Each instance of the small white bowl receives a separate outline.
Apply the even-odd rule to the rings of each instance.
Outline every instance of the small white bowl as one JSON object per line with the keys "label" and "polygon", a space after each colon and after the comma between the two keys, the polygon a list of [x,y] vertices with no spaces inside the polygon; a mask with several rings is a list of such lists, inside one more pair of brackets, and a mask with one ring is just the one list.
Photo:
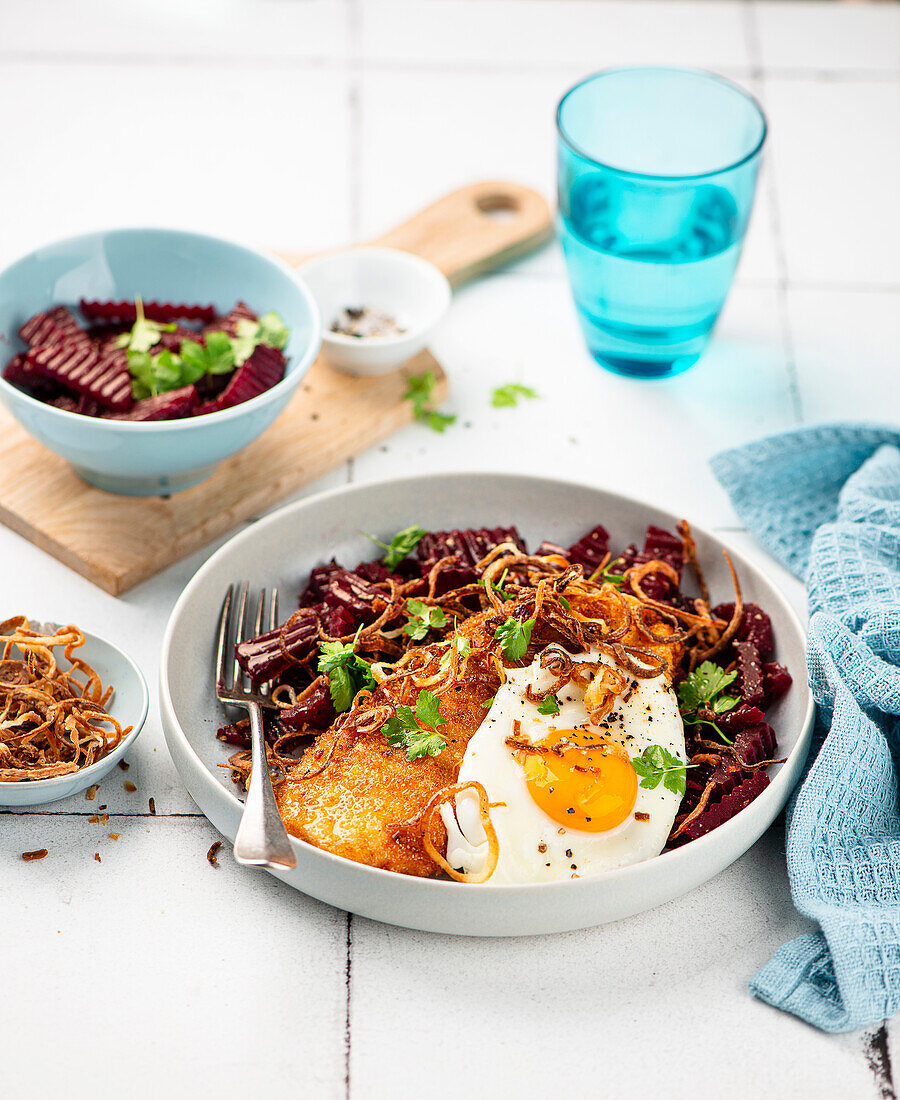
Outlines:
{"label": "small white bowl", "polygon": [[[322,349],[328,363],[334,368],[353,375],[370,376],[386,374],[396,369],[423,349],[432,332],[449,307],[451,290],[448,280],[434,265],[421,258],[399,250],[373,246],[356,248],[319,257],[304,264],[298,272],[315,299],[322,317]],[[367,307],[390,314],[406,331],[398,336],[356,337],[330,331],[331,323],[348,307]]]}
{"label": "small white bowl", "polygon": [[[124,726],[133,725],[132,730],[113,751],[96,763],[71,774],[35,781],[0,782],[0,808],[19,808],[53,802],[76,794],[101,781],[131,748],[146,720],[149,709],[149,690],[144,676],[130,657],[113,644],[97,636],[85,632],[85,644],[77,650],[77,655],[86,661],[96,670],[105,686],[112,684],[115,690],[106,710]],[[60,657],[61,664],[65,667],[65,658]]]}

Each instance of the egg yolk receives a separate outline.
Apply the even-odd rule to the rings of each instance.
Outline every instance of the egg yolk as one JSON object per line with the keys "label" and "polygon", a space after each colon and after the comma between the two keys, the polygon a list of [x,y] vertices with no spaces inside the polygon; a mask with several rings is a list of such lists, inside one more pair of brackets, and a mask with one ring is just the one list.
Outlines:
{"label": "egg yolk", "polygon": [[540,751],[516,749],[515,754],[524,772],[527,788],[536,805],[560,825],[587,832],[602,832],[615,828],[632,813],[637,798],[638,780],[627,753],[622,747],[588,730],[564,729],[555,731],[536,746]]}

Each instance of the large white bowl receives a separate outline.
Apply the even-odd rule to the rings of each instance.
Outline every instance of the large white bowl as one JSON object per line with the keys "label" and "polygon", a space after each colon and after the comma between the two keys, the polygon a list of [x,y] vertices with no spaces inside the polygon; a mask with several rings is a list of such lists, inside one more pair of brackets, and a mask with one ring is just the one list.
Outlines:
{"label": "large white bowl", "polygon": [[[254,586],[277,584],[284,595],[300,591],[311,567],[334,556],[350,566],[374,554],[361,529],[383,537],[414,523],[431,529],[516,524],[531,547],[545,538],[566,545],[598,522],[606,525],[618,546],[642,541],[648,522],[672,529],[678,517],[639,502],[596,489],[542,478],[497,474],[442,474],[346,488],[313,497],[279,510],[230,540],[198,571],[175,606],[165,634],[161,664],[161,711],[168,747],[190,794],[216,827],[233,841],[243,809],[227,770],[217,767],[231,752],[213,736],[221,716],[213,694],[214,634],[226,585],[246,577]],[[805,635],[785,596],[753,565],[732,548],[730,552],[742,581],[745,599],[761,603],[773,620],[778,659],[789,666],[795,680],[792,689],[769,713],[787,763],[771,768],[772,783],[750,806],[715,831],[679,849],[642,863],[592,877],[537,885],[466,885],[444,880],[412,878],[358,864],[294,839],[298,866],[277,876],[309,895],[364,916],[402,926],[445,933],[500,936],[547,933],[586,927],[633,915],[681,895],[708,880],[744,853],[772,823],[799,777],[807,752],[814,709],[805,674]],[[713,594],[727,601],[731,587],[718,538],[695,528],[698,548]]]}

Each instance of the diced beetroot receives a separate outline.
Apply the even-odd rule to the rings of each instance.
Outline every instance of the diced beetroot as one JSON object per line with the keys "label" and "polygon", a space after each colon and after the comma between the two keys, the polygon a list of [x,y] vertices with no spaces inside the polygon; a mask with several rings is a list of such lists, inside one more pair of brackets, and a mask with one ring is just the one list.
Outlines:
{"label": "diced beetroot", "polygon": [[675,569],[680,579],[684,561],[683,544],[679,537],[661,528],[651,525],[647,529],[643,553],[644,560],[662,560]]}
{"label": "diced beetroot", "polygon": [[136,402],[132,409],[123,413],[104,413],[105,417],[109,419],[144,422],[177,419],[190,416],[198,401],[195,387],[191,385],[142,399]]}
{"label": "diced beetroot", "polygon": [[381,560],[379,560],[359,563],[353,571],[355,574],[372,583],[378,583],[383,582],[392,575],[390,571],[385,566]]}
{"label": "diced beetroot", "polygon": [[738,731],[735,736],[733,746],[735,754],[739,761],[746,764],[756,764],[763,760],[769,760],[773,758],[776,746],[776,738],[772,726],[764,722]]}
{"label": "diced beetroot", "polygon": [[564,552],[564,556],[572,563],[582,565],[586,576],[590,576],[600,565],[609,552],[609,533],[603,525],[597,525],[584,535]]}
{"label": "diced beetroot", "polygon": [[251,746],[248,719],[244,719],[239,722],[224,725],[217,730],[216,737],[225,743],[248,750]]}
{"label": "diced beetroot", "polygon": [[421,566],[422,575],[426,574],[437,561],[444,557],[455,556],[463,567],[472,568],[494,548],[504,542],[511,542],[521,551],[525,552],[525,544],[516,527],[506,527],[437,531],[428,532],[416,546],[416,554]]}
{"label": "diced beetroot", "polygon": [[787,692],[792,684],[792,678],[787,668],[775,662],[765,662],[763,666],[764,687],[765,695],[765,705],[768,706]]}
{"label": "diced beetroot", "polygon": [[65,306],[57,306],[45,312],[35,314],[19,328],[19,337],[31,347],[50,346],[60,342],[89,343],[89,337],[81,328],[72,313]]}
{"label": "diced beetroot", "polygon": [[[282,627],[235,646],[236,656],[242,668],[256,684],[267,682],[285,670],[291,663],[282,650],[281,639]],[[303,659],[316,647],[318,635],[318,618],[314,615],[300,617],[284,634],[284,648],[296,659]]]}
{"label": "diced beetroot", "polygon": [[[755,645],[762,660],[768,658],[774,650],[773,632],[771,621],[767,613],[754,603],[749,603],[744,605],[740,622],[735,637],[737,641],[751,642]],[[726,603],[713,608],[713,614],[726,621],[730,621],[734,613],[734,603]]]}
{"label": "diced beetroot", "polygon": [[278,349],[261,344],[257,346],[251,355],[233,374],[226,387],[219,396],[201,405],[196,411],[196,415],[203,415],[219,411],[245,402],[272,388],[284,377],[286,359]]}
{"label": "diced beetroot", "polygon": [[672,842],[672,846],[679,846],[706,834],[719,826],[745,808],[769,785],[769,777],[762,768],[745,775],[744,779],[719,801],[711,802],[703,812],[691,823],[677,839]]}
{"label": "diced beetroot", "polygon": [[555,555],[566,557],[568,552],[564,547],[549,541],[545,540],[537,547],[533,555],[541,557]]}
{"label": "diced beetroot", "polygon": [[[641,590],[652,599],[664,602],[680,602],[680,594],[669,578],[661,573],[653,572],[645,576],[641,582]],[[608,572],[616,574],[623,574],[634,565],[643,564],[654,559],[639,551],[636,546],[632,544],[612,561],[608,568]]]}
{"label": "diced beetroot", "polygon": [[32,348],[27,354],[27,362],[34,370],[53,381],[94,399],[107,408],[126,410],[132,406],[131,377],[124,354],[101,357],[94,344],[69,342],[44,347]]}
{"label": "diced beetroot", "polygon": [[758,650],[754,643],[741,641],[734,644],[738,675],[734,685],[735,690],[739,693],[744,703],[754,707],[761,705],[765,699],[765,689],[763,671]]}
{"label": "diced beetroot", "polygon": [[[177,303],[163,303],[155,301],[147,301],[142,304],[146,319],[162,323],[171,323],[181,320],[209,323],[216,319],[216,311],[212,305]],[[105,301],[80,299],[80,309],[86,320],[93,322],[125,322],[132,325],[136,318],[136,306],[134,301]]]}
{"label": "diced beetroot", "polygon": [[716,723],[727,735],[732,736],[738,731],[748,727],[756,725],[764,721],[764,712],[759,708],[742,703],[729,712],[721,715],[717,715],[715,719]]}
{"label": "diced beetroot", "polygon": [[292,707],[281,710],[278,717],[287,729],[296,731],[306,728],[326,730],[334,720],[335,714],[328,685],[323,681],[314,688],[306,698]]}
{"label": "diced beetroot", "polygon": [[239,301],[232,310],[228,313],[219,317],[211,317],[205,326],[204,333],[223,331],[232,336],[237,336],[237,323],[241,320],[247,320],[254,321],[258,320],[258,315],[243,302]]}
{"label": "diced beetroot", "polygon": [[324,608],[319,611],[324,631],[333,637],[343,637],[353,632],[358,624],[356,617],[344,606],[329,608]]}
{"label": "diced beetroot", "polygon": [[323,596],[324,610],[329,612],[343,609],[352,616],[352,629],[361,623],[366,624],[373,621],[383,609],[388,599],[388,594],[352,572],[342,569],[335,569],[329,576]]}

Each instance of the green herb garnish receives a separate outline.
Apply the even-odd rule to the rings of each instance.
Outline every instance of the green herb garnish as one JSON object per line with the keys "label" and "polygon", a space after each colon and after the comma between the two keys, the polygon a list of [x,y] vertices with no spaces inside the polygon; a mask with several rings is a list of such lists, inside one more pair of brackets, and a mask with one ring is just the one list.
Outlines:
{"label": "green herb garnish", "polygon": [[136,319],[130,331],[119,336],[116,341],[116,347],[139,353],[148,352],[150,348],[159,342],[161,333],[175,331],[177,327],[175,323],[162,323],[145,319],[142,298],[138,294],[135,298]]}
{"label": "green herb garnish", "polygon": [[532,618],[522,622],[510,617],[496,629],[493,637],[501,642],[504,655],[509,661],[519,661],[525,656],[536,620]]}
{"label": "green herb garnish", "polygon": [[511,383],[495,388],[492,392],[491,405],[496,408],[509,407],[516,407],[520,398],[536,399],[540,396],[533,388],[517,383]]}
{"label": "green herb garnish", "polygon": [[375,682],[371,669],[371,663],[354,652],[359,630],[351,643],[345,645],[339,642],[325,642],[321,644],[317,670],[328,677],[330,695],[336,712],[341,714],[349,709],[357,693],[365,688],[374,688]]}
{"label": "green herb garnish", "polygon": [[457,416],[440,413],[432,408],[432,401],[437,380],[433,371],[427,371],[418,375],[411,375],[407,377],[407,389],[402,399],[412,402],[415,418],[437,432],[443,433],[447,427],[456,421]]}
{"label": "green herb garnish", "polygon": [[178,388],[189,383],[183,381],[182,363],[179,357],[167,349],[163,349],[157,356],[151,356],[149,352],[130,351],[127,353],[129,370],[132,375],[132,393],[136,400],[152,396]]}
{"label": "green herb garnish", "polygon": [[264,344],[280,350],[285,347],[289,336],[289,331],[278,314],[272,311],[255,321],[243,318],[236,322],[236,336],[230,339],[233,350],[236,366],[242,365],[250,356],[259,344]]}
{"label": "green herb garnish", "polygon": [[439,699],[432,693],[423,689],[418,692],[415,710],[408,706],[398,706],[394,715],[382,725],[381,732],[392,746],[405,748],[408,761],[412,761],[425,756],[437,756],[446,746],[446,742],[442,736],[436,732],[437,728],[447,722],[439,714]]}
{"label": "green herb garnish", "polygon": [[632,761],[633,769],[640,778],[640,787],[653,790],[662,782],[665,789],[682,797],[686,790],[686,769],[695,765],[686,765],[676,756],[659,745],[651,745],[646,748],[640,757]]}
{"label": "green herb garnish", "polygon": [[736,671],[726,672],[719,666],[709,661],[701,663],[678,687],[678,694],[682,713],[691,714],[704,707],[720,714],[731,710],[738,703],[738,697],[726,696],[721,694],[727,686],[733,682],[737,675]]}
{"label": "green herb garnish", "polygon": [[404,633],[416,641],[420,641],[426,636],[430,629],[441,628],[447,624],[447,616],[441,608],[423,603],[420,599],[409,599],[406,603],[406,612],[408,616],[408,620],[403,629]]}
{"label": "green herb garnish", "polygon": [[490,698],[484,701],[481,705],[483,709],[488,709],[492,706],[496,696],[491,696]]}
{"label": "green herb garnish", "polygon": [[471,653],[471,645],[470,641],[467,637],[457,634],[447,644],[448,648],[441,658],[439,666],[441,672],[448,671],[452,661],[452,654],[455,648],[459,662],[461,662]]}
{"label": "green herb garnish", "polygon": [[425,529],[417,526],[410,526],[394,535],[389,545],[365,532],[361,532],[366,537],[387,551],[382,560],[386,568],[392,571],[399,565],[418,544],[426,533]]}
{"label": "green herb garnish", "polygon": [[555,695],[551,694],[544,699],[537,708],[538,712],[543,715],[558,715],[560,712],[560,706],[558,700]]}
{"label": "green herb garnish", "polygon": [[236,361],[232,341],[226,332],[212,332],[207,335],[205,346],[188,338],[182,341],[180,355],[185,365],[194,374],[190,381],[194,382],[207,375],[220,375],[229,373],[235,369]]}

